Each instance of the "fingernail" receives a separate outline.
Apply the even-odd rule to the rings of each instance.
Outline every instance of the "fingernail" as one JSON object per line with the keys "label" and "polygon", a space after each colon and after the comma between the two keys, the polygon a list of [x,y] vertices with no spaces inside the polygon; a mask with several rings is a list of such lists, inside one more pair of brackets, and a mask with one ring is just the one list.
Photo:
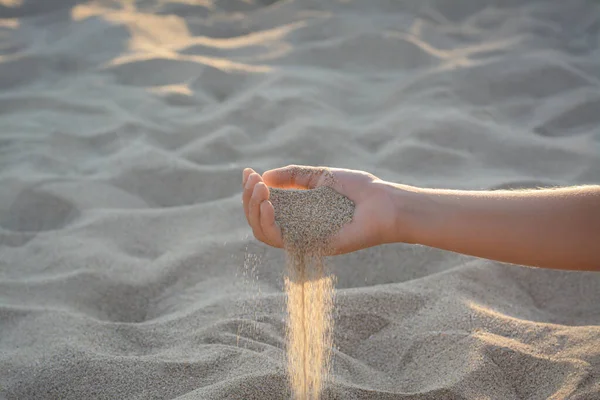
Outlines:
{"label": "fingernail", "polygon": [[251,185],[251,180],[250,178],[251,174],[248,178],[244,187],[246,188],[244,189],[249,189]]}
{"label": "fingernail", "polygon": [[264,183],[259,181],[259,182],[256,183],[253,190],[253,194],[251,195],[259,197],[260,189],[262,183],[264,186]]}

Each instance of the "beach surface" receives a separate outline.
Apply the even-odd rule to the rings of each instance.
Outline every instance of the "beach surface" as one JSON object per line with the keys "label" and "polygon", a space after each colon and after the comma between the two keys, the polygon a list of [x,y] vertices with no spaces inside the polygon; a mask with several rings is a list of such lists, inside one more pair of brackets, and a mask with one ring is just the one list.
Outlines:
{"label": "beach surface", "polygon": [[[600,183],[600,2],[592,0],[519,1],[259,0],[55,0],[0,0],[0,399],[179,399],[290,399],[285,373],[285,298],[283,292],[284,253],[255,241],[241,208],[241,179],[244,166],[262,171],[290,164],[321,165],[366,170],[386,180],[418,186],[457,189],[496,189]],[[600,394],[600,273],[550,271],[496,263],[420,246],[393,244],[326,259],[337,278],[332,379],[325,387],[323,399],[595,399]]]}

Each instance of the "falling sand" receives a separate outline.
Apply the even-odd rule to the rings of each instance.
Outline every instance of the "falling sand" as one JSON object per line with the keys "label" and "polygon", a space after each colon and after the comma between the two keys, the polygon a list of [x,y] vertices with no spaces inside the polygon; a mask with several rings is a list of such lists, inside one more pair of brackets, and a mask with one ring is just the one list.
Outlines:
{"label": "falling sand", "polygon": [[328,375],[330,355],[332,344],[332,316],[334,280],[332,276],[325,271],[323,260],[323,255],[330,245],[329,240],[344,224],[352,220],[354,209],[354,203],[328,186],[322,186],[316,189],[306,190],[284,190],[271,188],[270,200],[275,208],[275,219],[282,231],[287,259],[287,275],[285,281],[288,314],[287,339],[288,374],[294,399],[301,400],[318,400]]}

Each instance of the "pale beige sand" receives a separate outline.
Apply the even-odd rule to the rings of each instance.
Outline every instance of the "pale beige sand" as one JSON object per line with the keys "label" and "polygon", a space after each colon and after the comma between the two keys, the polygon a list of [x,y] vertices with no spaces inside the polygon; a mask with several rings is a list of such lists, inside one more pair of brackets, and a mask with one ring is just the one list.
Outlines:
{"label": "pale beige sand", "polygon": [[[260,2],[253,0],[147,0],[143,1],[1,0],[0,15],[0,399],[287,399],[289,394],[285,379],[285,306],[282,290],[283,252],[255,242],[240,206],[241,169],[247,165],[262,170],[291,163],[360,168],[386,179],[416,185],[471,189],[600,183],[600,4],[594,0],[551,1],[431,0],[423,1],[343,0]],[[417,246],[389,245],[330,259],[337,277],[332,383],[324,391],[325,399],[595,399],[600,391],[600,274],[545,271],[493,263]]]}
{"label": "pale beige sand", "polygon": [[[334,279],[324,262],[324,254],[332,249],[331,239],[345,224],[352,222],[356,204],[327,185],[308,190],[284,190],[276,188],[270,188],[269,198],[274,210],[274,218],[281,231],[286,257],[286,274],[284,282],[287,310],[286,349],[287,375],[293,398],[297,400],[320,400],[323,389],[328,380],[333,346],[333,319]],[[333,177],[325,170],[325,179],[333,183]],[[302,167],[291,173],[297,175],[302,173]]]}

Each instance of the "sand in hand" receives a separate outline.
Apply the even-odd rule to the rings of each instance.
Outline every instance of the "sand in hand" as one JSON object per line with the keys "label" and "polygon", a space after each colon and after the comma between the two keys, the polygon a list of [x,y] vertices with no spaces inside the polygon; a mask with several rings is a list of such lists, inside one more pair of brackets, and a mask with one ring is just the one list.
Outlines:
{"label": "sand in hand", "polygon": [[354,209],[354,203],[327,185],[311,190],[284,190],[271,188],[270,198],[275,210],[275,218],[282,231],[286,253],[287,275],[285,279],[285,289],[287,297],[288,322],[287,327],[287,343],[288,375],[294,400],[318,400],[328,374],[333,324],[331,313],[333,305],[334,277],[326,272],[323,261],[323,255],[330,244],[329,239],[345,224],[352,220]]}

